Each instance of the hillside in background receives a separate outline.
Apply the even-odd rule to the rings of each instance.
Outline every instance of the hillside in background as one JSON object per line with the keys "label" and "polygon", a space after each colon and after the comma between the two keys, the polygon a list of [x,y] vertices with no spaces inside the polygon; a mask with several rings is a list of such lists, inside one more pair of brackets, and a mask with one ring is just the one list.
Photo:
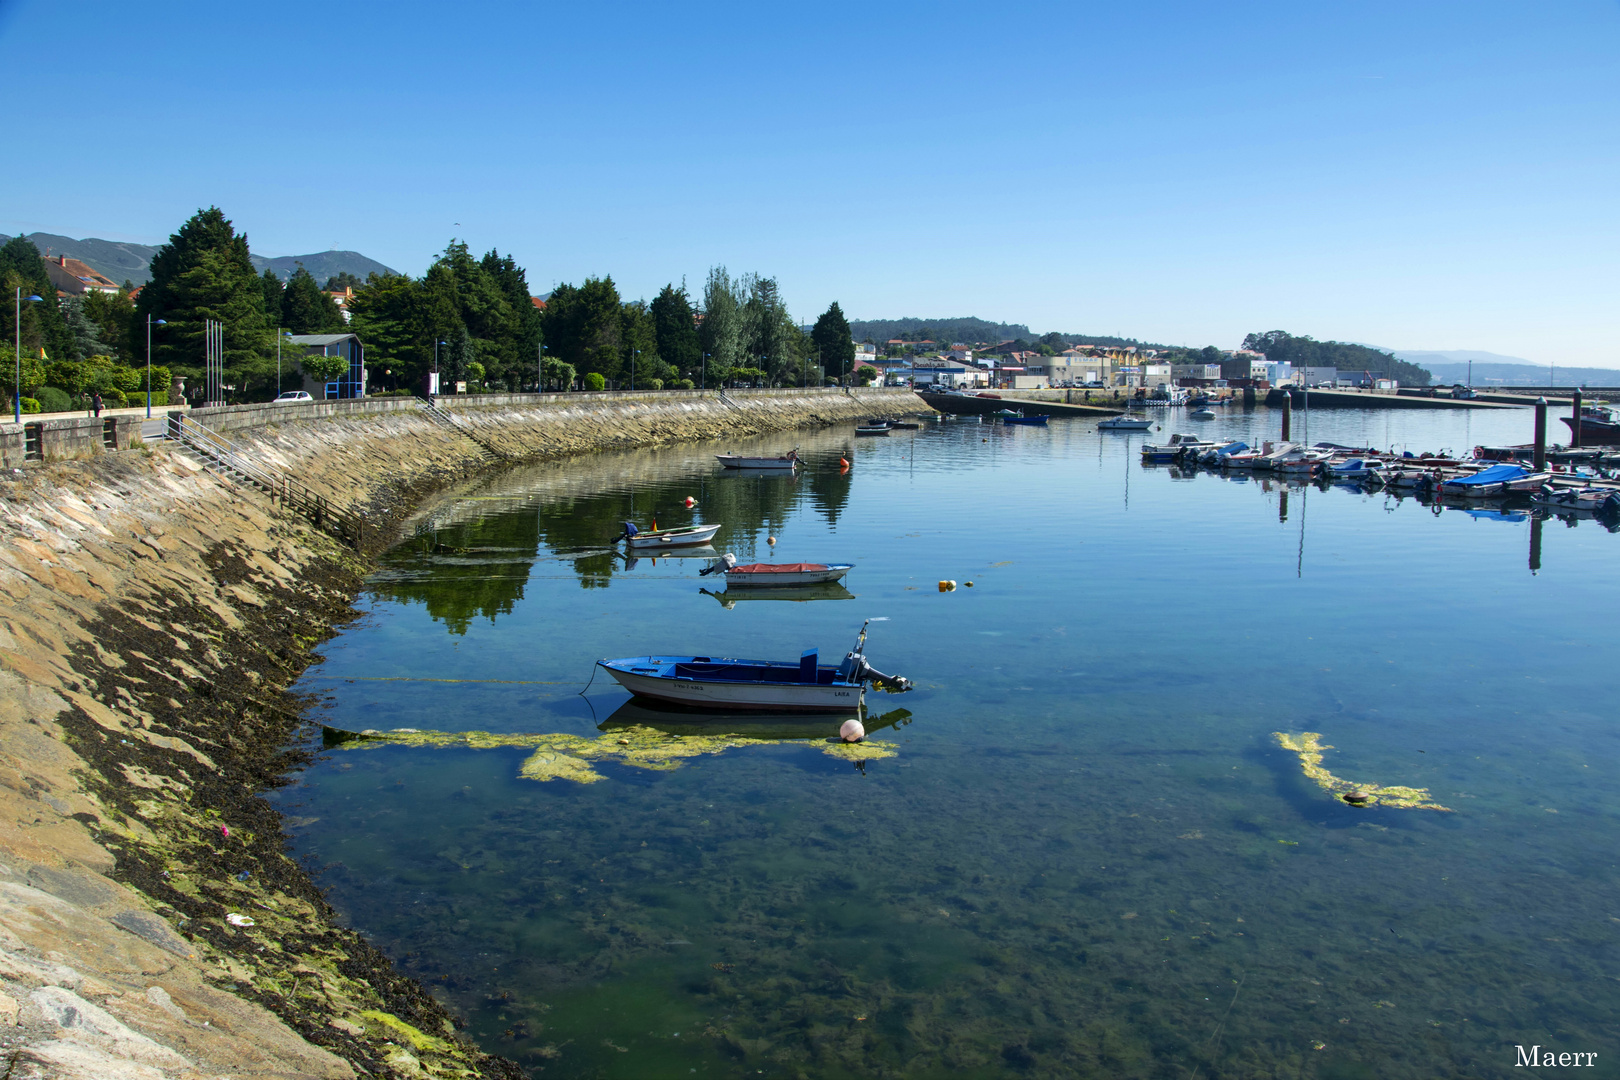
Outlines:
{"label": "hillside in background", "polygon": [[285,281],[301,263],[317,281],[323,283],[336,274],[347,271],[363,281],[372,273],[386,274],[396,273],[392,269],[359,253],[348,251],[327,251],[308,255],[267,258],[255,255],[250,256],[254,266],[260,273],[269,268]]}
{"label": "hillside in background", "polygon": [[1318,341],[1308,336],[1295,336],[1283,331],[1249,334],[1242,343],[1242,348],[1263,353],[1272,361],[1291,363],[1296,370],[1305,367],[1336,367],[1341,377],[1367,372],[1380,377],[1392,378],[1407,386],[1425,386],[1431,383],[1431,372],[1423,367],[1398,358],[1391,352],[1360,344],[1334,341]]}
{"label": "hillside in background", "polygon": [[[140,286],[149,280],[148,264],[159,247],[91,238],[79,240],[60,235],[37,232],[25,235],[38,249],[42,256],[65,256],[82,261],[114,282],[122,284],[126,279]],[[10,240],[10,236],[0,236],[0,245]]]}
{"label": "hillside in background", "polygon": [[[151,278],[147,267],[159,247],[91,238],[77,240],[66,236],[38,232],[25,235],[43,255],[56,256],[63,255],[83,262],[115,282],[130,281],[137,285],[144,285]],[[321,283],[344,270],[363,280],[372,272],[393,273],[389,267],[358,253],[349,251],[327,251],[313,254],[272,258],[250,255],[253,265],[261,273],[268,267],[284,280],[292,274],[300,262]],[[0,235],[0,246],[12,238]]]}
{"label": "hillside in background", "polygon": [[992,322],[972,317],[951,317],[935,319],[908,318],[868,320],[850,320],[851,333],[855,341],[870,340],[879,344],[899,337],[908,337],[914,340],[920,336],[947,345],[956,342],[997,342],[1018,338],[1033,340],[1034,336],[1026,325]]}
{"label": "hillside in background", "polygon": [[1587,385],[1612,387],[1620,385],[1620,370],[1601,368],[1552,366],[1502,363],[1473,362],[1471,374],[1467,363],[1448,362],[1440,363],[1431,362],[1428,366],[1438,383],[1449,384],[1472,381],[1475,386],[1548,386],[1550,378],[1558,386]]}

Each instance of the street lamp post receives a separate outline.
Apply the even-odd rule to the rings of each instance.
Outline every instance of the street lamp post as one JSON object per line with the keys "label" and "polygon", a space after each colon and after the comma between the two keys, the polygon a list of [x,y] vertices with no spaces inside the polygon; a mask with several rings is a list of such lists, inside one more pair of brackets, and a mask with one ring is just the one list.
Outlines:
{"label": "street lamp post", "polygon": [[[146,419],[150,419],[152,414],[151,362],[152,346],[152,339],[151,332],[154,325],[161,326],[166,324],[166,320],[153,320],[149,312],[147,319],[147,352],[146,375]],[[278,395],[279,393],[279,344],[278,346]]]}
{"label": "street lamp post", "polygon": [[706,390],[706,360],[708,355],[706,352],[701,354],[700,367],[700,381],[699,390]]}
{"label": "street lamp post", "polygon": [[278,399],[282,392],[282,338],[291,336],[290,332],[278,327],[277,346],[278,382]]}
{"label": "street lamp post", "polygon": [[543,355],[546,347],[543,344],[538,346],[537,357],[537,379],[536,392],[539,393],[543,392]]}
{"label": "street lamp post", "polygon": [[[14,422],[21,423],[20,341],[20,307],[22,300],[20,285],[16,289],[16,311],[15,315],[16,341],[15,348],[16,380],[14,396]],[[43,298],[37,295],[30,295],[27,299],[31,302],[42,302]]]}

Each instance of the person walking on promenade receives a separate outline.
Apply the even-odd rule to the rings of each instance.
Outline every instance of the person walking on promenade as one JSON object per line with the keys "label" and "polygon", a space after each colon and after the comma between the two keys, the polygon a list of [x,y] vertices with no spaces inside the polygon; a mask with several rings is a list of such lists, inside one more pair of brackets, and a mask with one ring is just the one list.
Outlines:
{"label": "person walking on promenade", "polygon": [[92,409],[94,417],[99,418],[101,412],[104,404],[103,399],[99,392],[95,392],[92,398]]}

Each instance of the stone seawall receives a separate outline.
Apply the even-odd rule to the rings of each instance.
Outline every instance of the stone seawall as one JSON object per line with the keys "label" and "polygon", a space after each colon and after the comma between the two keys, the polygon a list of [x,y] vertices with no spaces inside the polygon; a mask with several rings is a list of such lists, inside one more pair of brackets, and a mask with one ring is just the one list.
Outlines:
{"label": "stone seawall", "polygon": [[[303,706],[287,689],[307,664],[310,650],[350,617],[367,563],[258,493],[220,478],[178,449],[157,448],[30,464],[0,484],[0,1076],[110,1080],[229,1076],[292,1077],[521,1075],[511,1063],[482,1055],[457,1033],[455,1019],[356,934],[340,927],[313,883],[286,854],[278,814],[258,795],[301,761],[286,748],[304,726]],[[370,515],[380,535],[447,483],[505,462],[688,439],[736,437],[917,407],[913,395],[880,392],[735,395],[733,401],[667,396],[453,408],[477,440],[409,408],[341,413],[235,428],[230,436],[243,451]]]}

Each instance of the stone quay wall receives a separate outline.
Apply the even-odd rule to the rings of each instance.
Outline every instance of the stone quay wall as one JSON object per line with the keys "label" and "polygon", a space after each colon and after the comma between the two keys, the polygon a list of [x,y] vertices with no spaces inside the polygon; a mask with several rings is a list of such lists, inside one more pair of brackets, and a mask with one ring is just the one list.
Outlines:
{"label": "stone quay wall", "polygon": [[[206,1077],[522,1076],[515,1064],[483,1055],[458,1032],[457,1019],[336,918],[304,870],[287,856],[279,816],[259,794],[303,760],[304,703],[288,692],[316,645],[351,618],[368,562],[260,492],[219,477],[177,446],[163,445],[9,466],[0,480],[0,1071],[14,1079],[183,1080]],[[399,522],[433,493],[473,472],[528,460],[685,439],[724,439],[919,408],[910,392],[809,393],[733,394],[730,403],[700,395],[566,395],[562,401],[494,403],[470,398],[445,404],[478,440],[436,422],[408,400],[365,410],[320,402],[301,417],[285,411],[229,431],[238,448],[386,524]],[[197,419],[221,429],[228,421],[197,409]]]}

